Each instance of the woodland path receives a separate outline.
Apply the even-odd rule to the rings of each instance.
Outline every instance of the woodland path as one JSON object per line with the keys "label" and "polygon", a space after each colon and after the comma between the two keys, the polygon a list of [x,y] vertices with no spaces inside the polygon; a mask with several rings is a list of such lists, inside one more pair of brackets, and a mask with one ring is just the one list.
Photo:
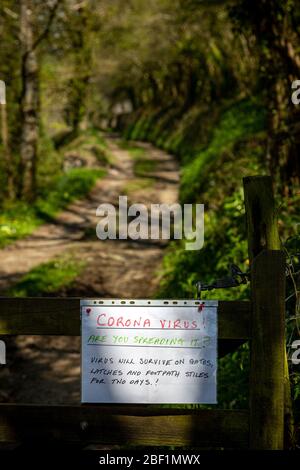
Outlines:
{"label": "woodland path", "polygon": [[[94,214],[99,204],[108,203],[118,206],[118,195],[128,195],[128,204],[143,203],[147,205],[155,203],[175,203],[178,198],[179,171],[177,163],[172,156],[145,143],[139,143],[145,157],[155,162],[154,169],[143,178],[135,176],[133,156],[119,145],[118,139],[109,135],[106,140],[113,157],[113,163],[104,178],[99,180],[86,198],[73,203],[57,217],[53,223],[42,225],[29,236],[11,245],[0,251],[0,295],[4,295],[6,290],[27,272],[36,266],[58,257],[69,256],[79,261],[83,259],[85,266],[81,274],[71,286],[54,294],[58,296],[68,296],[114,298],[151,298],[157,288],[160,278],[159,272],[166,244],[160,241],[98,240],[95,234],[95,228],[100,219]],[[19,336],[9,344],[7,353],[8,365],[2,369],[0,377],[1,381],[0,401],[51,403],[72,403],[80,401],[80,339],[68,337],[49,337]]]}

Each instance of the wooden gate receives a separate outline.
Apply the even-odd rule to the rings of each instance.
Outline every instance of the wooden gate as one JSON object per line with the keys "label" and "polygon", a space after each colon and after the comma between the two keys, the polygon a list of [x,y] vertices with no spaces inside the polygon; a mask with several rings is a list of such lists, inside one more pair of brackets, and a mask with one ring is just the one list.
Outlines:
{"label": "wooden gate", "polygon": [[[80,443],[84,446],[93,443],[109,445],[178,446],[195,446],[203,448],[280,449],[284,447],[284,435],[292,431],[288,426],[284,427],[284,421],[291,423],[291,411],[288,375],[285,348],[285,257],[280,247],[274,208],[274,203],[270,177],[257,177],[244,178],[244,189],[248,234],[249,256],[251,264],[251,301],[220,301],[218,309],[219,341],[250,340],[251,354],[251,364],[249,381],[250,401],[248,410],[190,409],[159,408],[152,405],[56,405],[0,404],[0,444],[18,443],[35,439],[58,440],[62,443]],[[0,336],[23,335],[80,335],[80,298],[0,298]]]}

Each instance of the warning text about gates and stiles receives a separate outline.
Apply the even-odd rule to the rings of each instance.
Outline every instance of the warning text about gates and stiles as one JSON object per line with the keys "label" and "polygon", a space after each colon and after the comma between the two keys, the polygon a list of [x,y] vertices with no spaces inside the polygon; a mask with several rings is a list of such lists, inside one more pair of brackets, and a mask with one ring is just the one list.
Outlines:
{"label": "warning text about gates and stiles", "polygon": [[[106,397],[109,392],[112,400],[126,390],[125,396],[135,397],[135,402],[142,401],[137,398],[146,392],[145,401],[176,402],[183,402],[183,396],[179,389],[184,388],[186,399],[198,402],[214,402],[216,399],[198,395],[202,390],[206,389],[204,396],[209,388],[205,385],[213,382],[216,371],[216,332],[210,317],[211,312],[198,308],[177,310],[175,316],[164,309],[134,309],[121,313],[112,307],[102,308],[94,308],[84,307],[83,312],[83,317],[88,326],[85,330],[85,361],[84,365],[86,386],[90,388],[106,389]],[[186,393],[189,387],[197,392]]]}

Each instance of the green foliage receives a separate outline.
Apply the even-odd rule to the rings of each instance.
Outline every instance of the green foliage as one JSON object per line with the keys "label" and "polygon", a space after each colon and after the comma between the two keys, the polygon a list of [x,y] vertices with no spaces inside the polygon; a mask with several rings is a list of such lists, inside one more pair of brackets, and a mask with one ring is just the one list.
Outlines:
{"label": "green foliage", "polygon": [[37,177],[37,181],[38,187],[43,188],[48,187],[52,182],[55,177],[62,172],[63,162],[63,154],[56,151],[54,144],[52,140],[46,132],[45,127],[40,122],[40,136],[38,144],[38,154]]}
{"label": "green foliage", "polygon": [[85,164],[89,166],[94,165],[98,163],[102,166],[106,166],[113,163],[113,156],[107,145],[107,144],[101,132],[97,129],[91,127],[84,131],[80,131],[76,137],[72,139],[61,148],[59,153],[61,154],[62,158],[70,153],[79,157],[83,162]]}
{"label": "green foliage", "polygon": [[84,267],[84,262],[79,262],[70,257],[64,256],[63,258],[45,263],[38,266],[30,271],[24,276],[9,290],[8,295],[15,297],[30,297],[48,295],[54,294],[55,292],[64,287],[70,286],[75,279],[80,275]]}
{"label": "green foliage", "polygon": [[268,160],[270,172],[277,186],[281,192],[287,191],[293,192],[295,186],[300,183],[299,159],[298,155],[300,150],[298,125],[299,119],[299,108],[290,104],[291,98],[291,85],[293,81],[298,79],[300,70],[299,55],[299,22],[300,6],[299,1],[293,0],[237,0],[229,6],[229,16],[232,23],[239,35],[244,35],[253,42],[249,51],[257,56],[259,67],[257,68],[256,81],[263,91],[262,99],[268,112]]}
{"label": "green foliage", "polygon": [[75,199],[83,198],[92,188],[98,178],[103,177],[105,173],[104,170],[99,169],[75,168],[70,170],[65,174],[55,179],[48,194],[41,194],[41,197],[36,202],[35,206],[37,215],[44,219],[54,217],[57,212]]}
{"label": "green foliage", "polygon": [[[211,124],[212,129],[208,143],[200,152],[194,152],[193,140],[186,144],[186,150],[189,154],[188,158],[181,157],[182,172],[184,181],[181,196],[182,202],[198,202],[205,203],[205,243],[203,249],[197,252],[185,250],[185,240],[172,243],[164,260],[161,285],[157,296],[161,298],[192,298],[196,295],[195,283],[199,280],[209,283],[229,274],[229,264],[234,263],[240,266],[246,272],[249,266],[241,176],[253,173],[264,173],[263,158],[265,139],[264,129],[265,121],[264,113],[254,100],[243,100],[221,111],[217,126],[214,117]],[[236,351],[219,360],[218,389],[218,406],[228,408],[242,408],[247,406],[248,394],[249,349],[246,343]],[[202,299],[217,299],[228,300],[249,298],[249,285],[243,285],[235,288],[206,292],[202,294]]]}
{"label": "green foliage", "polygon": [[[241,264],[246,270],[248,259],[244,215],[243,197],[241,187],[241,176],[265,171],[261,162],[264,149],[264,135],[262,131],[265,123],[264,113],[254,101],[239,101],[232,106],[224,110],[218,124],[211,133],[211,138],[205,149],[198,153],[186,160],[182,159],[182,170],[183,178],[181,196],[182,202],[200,202],[205,204],[205,246],[196,256],[194,252],[185,250],[185,242],[174,242],[164,260],[163,278],[160,291],[158,295],[162,297],[193,297],[195,292],[195,282],[200,279],[206,282],[210,282],[227,274],[229,263]],[[222,298],[245,298],[248,292],[245,286],[228,291],[222,291]],[[210,298],[215,295],[220,296],[220,292],[208,294]],[[189,142],[193,148],[193,141]]]}
{"label": "green foliage", "polygon": [[[289,359],[295,350],[291,348],[292,342],[300,339],[300,297],[299,284],[300,262],[300,235],[299,231],[300,223],[300,213],[292,214],[292,210],[287,211],[287,207],[282,208],[283,215],[282,220],[288,229],[290,235],[284,243],[283,248],[286,252],[289,276],[287,277],[286,292],[286,330],[288,354]],[[290,362],[289,365],[292,394],[292,398],[296,406],[299,410],[300,402],[300,382],[299,365],[295,365]],[[300,195],[294,196],[291,208],[299,207],[300,199]]]}
{"label": "green foliage", "polygon": [[146,176],[150,173],[154,171],[155,171],[156,165],[155,161],[151,159],[138,159],[134,164],[134,172],[136,176],[140,176],[141,177]]}
{"label": "green foliage", "polygon": [[83,168],[81,169],[72,169],[69,172],[58,177],[53,181],[51,187],[41,193],[39,197],[33,205],[28,205],[24,203],[18,202],[7,204],[6,208],[0,213],[0,246],[2,247],[15,240],[23,237],[29,234],[39,225],[49,220],[53,219],[59,210],[63,209],[68,204],[74,200],[82,197],[90,191],[97,179],[104,176],[104,170]]}
{"label": "green foliage", "polygon": [[[230,263],[239,264],[243,270],[247,270],[248,259],[243,207],[241,191],[240,191],[227,199],[225,204],[216,214],[205,214],[205,243],[203,248],[198,252],[189,251],[185,250],[184,241],[173,244],[164,260],[164,273],[159,296],[164,297],[194,298],[196,281],[201,280],[206,283],[213,281],[228,274]],[[214,298],[226,300],[248,297],[249,291],[245,285],[239,287],[203,293],[203,298]]]}
{"label": "green foliage", "polygon": [[205,179],[209,178],[211,172],[216,161],[221,158],[223,153],[234,155],[234,150],[239,141],[247,139],[248,141],[255,134],[264,129],[265,125],[265,116],[261,108],[249,101],[244,101],[234,105],[223,113],[219,123],[215,128],[210,142],[208,146],[193,158],[190,164],[184,167],[183,174],[181,181],[181,199],[186,202],[193,201],[204,183]]}
{"label": "green foliage", "polygon": [[[134,173],[137,178],[146,178],[146,182],[151,184],[151,180],[147,176],[151,173],[155,171],[156,167],[156,162],[152,159],[147,158],[147,153],[145,148],[140,145],[134,144],[131,140],[130,142],[123,140],[119,144],[125,151],[126,149],[134,161],[133,167]],[[139,183],[136,179],[133,186],[129,182],[129,188],[131,187],[139,186]],[[127,187],[128,190],[128,184]]]}
{"label": "green foliage", "polygon": [[122,149],[127,150],[133,159],[139,159],[143,157],[144,157],[146,152],[144,148],[140,146],[135,144],[136,143],[125,141],[127,140],[122,140],[119,144]]}
{"label": "green foliage", "polygon": [[[228,274],[229,263],[238,264],[245,272],[249,266],[242,186],[242,177],[253,174],[263,174],[267,173],[265,160],[266,126],[266,112],[255,99],[238,101],[220,110],[211,117],[211,122],[206,124],[208,138],[202,140],[202,146],[195,133],[185,140],[184,134],[196,123],[201,114],[200,109],[190,112],[177,122],[172,124],[169,129],[165,129],[164,138],[155,140],[162,133],[152,130],[161,123],[152,119],[147,112],[144,119],[140,115],[136,127],[132,123],[128,135],[136,135],[138,139],[146,138],[165,148],[171,147],[180,157],[182,170],[181,191],[181,202],[200,202],[205,204],[205,245],[199,252],[185,251],[184,241],[172,243],[164,260],[161,285],[157,296],[161,298],[193,298],[195,294],[195,283],[199,280],[209,283]],[[248,396],[249,349],[246,343],[236,351],[219,360],[218,387],[218,406],[228,408],[242,408],[247,406]],[[281,238],[286,239],[288,234],[293,234],[287,244],[287,250],[295,255],[295,251],[299,252],[299,238],[296,228],[300,221],[298,196],[278,200]],[[236,288],[204,292],[201,298],[229,300],[249,298],[249,285],[243,285]],[[292,374],[293,394],[295,400],[299,395],[299,376],[295,370]],[[293,299],[287,309],[295,313],[295,303]],[[287,330],[295,335],[295,322]],[[292,293],[288,287],[288,294]]]}
{"label": "green foliage", "polygon": [[245,343],[236,350],[236,351],[227,355],[219,360],[218,367],[218,406],[222,408],[237,409],[244,409],[248,408],[249,392],[249,381],[250,357],[249,344]]}
{"label": "green foliage", "polygon": [[137,178],[132,180],[125,185],[123,189],[124,193],[125,194],[129,196],[131,194],[135,192],[143,189],[150,188],[153,184],[153,180],[149,178],[143,178]]}
{"label": "green foliage", "polygon": [[6,204],[1,212],[0,217],[0,246],[1,248],[13,241],[23,237],[27,235],[33,231],[41,222],[36,215],[34,207],[21,202],[16,203]]}

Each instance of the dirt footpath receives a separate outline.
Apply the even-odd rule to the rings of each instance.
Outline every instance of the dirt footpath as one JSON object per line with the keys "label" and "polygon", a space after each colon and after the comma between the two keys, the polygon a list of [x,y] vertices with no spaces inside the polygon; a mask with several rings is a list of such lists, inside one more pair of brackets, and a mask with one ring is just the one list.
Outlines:
{"label": "dirt footpath", "polygon": [[[179,173],[177,164],[173,157],[147,144],[139,144],[144,150],[144,154],[147,159],[156,161],[153,170],[145,175],[145,181],[134,174],[134,160],[128,151],[121,148],[116,138],[110,137],[108,143],[113,156],[113,164],[104,178],[98,181],[87,198],[75,202],[59,215],[54,223],[43,225],[28,237],[1,250],[0,290],[2,294],[24,274],[34,267],[51,259],[68,254],[74,258],[85,262],[85,268],[79,277],[71,286],[54,294],[58,296],[98,297],[107,298],[151,298],[157,288],[159,281],[159,272],[166,244],[160,241],[98,240],[95,234],[95,228],[100,219],[94,214],[100,203],[110,203],[117,207],[119,195],[128,195],[128,204],[141,203],[148,205],[158,203],[175,203],[178,198]],[[7,353],[8,364],[1,371],[0,401],[36,403],[75,403],[80,401],[80,339],[68,337],[39,337],[29,336],[10,341]]]}

